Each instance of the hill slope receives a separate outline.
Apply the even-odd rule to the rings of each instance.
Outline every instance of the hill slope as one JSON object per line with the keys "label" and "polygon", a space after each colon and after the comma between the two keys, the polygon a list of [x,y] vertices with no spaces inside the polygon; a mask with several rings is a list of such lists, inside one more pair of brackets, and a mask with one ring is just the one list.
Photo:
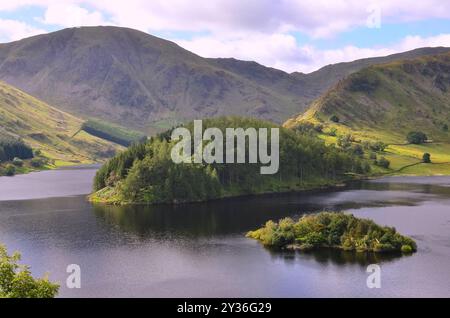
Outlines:
{"label": "hill slope", "polygon": [[55,164],[67,164],[92,163],[104,159],[113,155],[115,151],[121,149],[119,146],[79,131],[84,121],[80,119],[56,109],[41,101],[7,84],[0,82],[0,127],[3,134],[7,134],[23,139],[25,143],[35,149],[39,149],[46,157],[56,160]]}
{"label": "hill slope", "polygon": [[[335,130],[338,135],[351,134],[363,140],[379,140],[390,144],[389,151],[393,160],[399,164],[393,168],[400,168],[409,164],[417,163],[425,152],[431,153],[435,163],[443,163],[450,162],[450,135],[448,129],[450,122],[450,53],[423,57],[413,59],[372,66],[352,74],[340,82],[312,104],[310,109],[304,114],[287,122],[284,126],[293,127],[305,122],[320,123],[325,127],[325,131]],[[405,136],[412,131],[421,131],[427,134],[432,143],[421,145],[407,145]],[[334,141],[328,136],[329,141]],[[338,119],[339,123],[334,122]]]}
{"label": "hill slope", "polygon": [[317,98],[335,85],[340,81],[352,73],[356,72],[370,66],[380,64],[384,64],[396,61],[401,61],[407,59],[412,59],[424,56],[428,56],[442,54],[450,51],[450,48],[440,47],[433,48],[421,48],[401,53],[380,57],[368,58],[357,60],[351,62],[339,63],[326,66],[314,72],[308,74],[294,73],[292,75],[303,82],[304,89],[309,92]]}
{"label": "hill slope", "polygon": [[191,53],[172,43],[135,30],[111,27],[84,27],[64,30],[49,34],[34,37],[12,43],[0,45],[0,78],[13,85],[37,97],[74,114],[96,117],[144,130],[150,125],[172,125],[175,121],[228,114],[237,114],[267,118],[280,122],[296,111],[297,100],[269,89],[227,70],[212,62]]}
{"label": "hill slope", "polygon": [[[254,63],[230,59],[205,59],[185,50],[173,43],[135,30],[112,27],[84,27],[68,29],[0,45],[0,79],[68,112],[84,117],[95,117],[148,132],[150,128],[162,130],[168,128],[181,121],[232,114],[266,119],[279,123],[306,109],[307,105],[340,79],[352,72],[370,64],[399,59],[402,54],[382,59],[370,59],[328,67],[310,74],[290,74]],[[443,48],[414,51],[405,55],[419,55],[435,53]]]}

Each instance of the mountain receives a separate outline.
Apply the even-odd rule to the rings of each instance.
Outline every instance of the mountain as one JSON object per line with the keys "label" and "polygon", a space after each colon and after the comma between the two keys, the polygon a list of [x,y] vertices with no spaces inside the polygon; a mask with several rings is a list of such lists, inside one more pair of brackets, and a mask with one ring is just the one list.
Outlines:
{"label": "mountain", "polygon": [[357,130],[366,128],[387,130],[393,132],[402,134],[415,129],[422,129],[436,136],[448,136],[446,128],[450,123],[450,52],[440,55],[430,56],[384,64],[374,65],[352,74],[343,80],[312,104],[311,108],[304,114],[297,118],[297,122],[312,117],[323,122],[329,122],[332,116],[336,116],[342,124]]}
{"label": "mountain", "polygon": [[382,59],[370,59],[331,66],[310,74],[290,74],[252,62],[229,59],[205,59],[190,52],[171,42],[132,29],[112,27],[84,27],[67,29],[14,42],[0,45],[0,79],[50,104],[83,118],[94,117],[146,132],[168,128],[182,121],[233,114],[264,119],[280,123],[292,116],[305,110],[310,103],[343,77],[369,64],[398,59],[404,56],[430,54],[447,49],[442,48],[419,50]]}
{"label": "mountain", "polygon": [[319,97],[342,79],[351,74],[372,65],[382,64],[425,56],[435,55],[450,52],[450,48],[440,47],[433,48],[421,48],[401,53],[394,54],[387,56],[362,59],[350,62],[340,63],[329,65],[322,68],[317,71],[308,74],[298,73],[293,73],[292,76],[301,81],[303,86],[306,91],[310,92],[311,96]]}
{"label": "mountain", "polygon": [[[443,173],[449,173],[450,169],[450,137],[449,131],[450,119],[450,52],[437,55],[427,56],[370,66],[348,76],[310,105],[310,109],[303,114],[286,122],[284,126],[294,128],[307,123],[320,126],[324,133],[323,137],[330,142],[337,142],[335,136],[353,135],[353,140],[380,141],[390,145],[384,155],[394,162],[394,168],[399,169],[422,160],[424,153],[431,153],[434,165],[426,165],[426,174]],[[407,134],[413,131],[423,132],[428,136],[429,142],[421,145],[407,144]],[[418,174],[425,174],[421,171],[413,171]]]}
{"label": "mountain", "polygon": [[54,160],[56,165],[67,164],[80,164],[96,162],[111,156],[118,150],[123,149],[114,144],[92,136],[80,130],[83,124],[83,120],[61,111],[7,84],[0,82],[0,134],[4,136],[7,135],[14,138],[20,138],[28,145],[35,149],[39,149],[44,156]]}
{"label": "mountain", "polygon": [[216,116],[224,114],[239,114],[265,118],[280,122],[290,114],[295,113],[297,102],[293,96],[285,96],[281,93],[258,84],[223,68],[219,64],[200,57],[185,50],[173,43],[130,29],[110,27],[85,27],[62,30],[54,33],[37,36],[13,43],[0,45],[0,78],[9,83],[51,104],[78,115],[95,117],[144,130],[152,125],[171,126],[176,122],[188,119]]}

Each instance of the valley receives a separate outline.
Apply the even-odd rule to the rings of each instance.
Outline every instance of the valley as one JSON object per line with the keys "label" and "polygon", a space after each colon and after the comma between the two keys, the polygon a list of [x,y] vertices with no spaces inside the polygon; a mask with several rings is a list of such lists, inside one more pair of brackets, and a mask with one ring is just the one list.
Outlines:
{"label": "valley", "polygon": [[[448,206],[450,202],[450,48],[421,48],[403,53],[330,65],[310,74],[288,73],[253,62],[227,58],[203,58],[170,42],[133,29],[113,27],[83,27],[67,29],[0,45],[0,240],[10,248],[21,250],[36,277],[50,270],[51,280],[60,285],[59,297],[304,297],[401,297],[448,295],[449,233]],[[65,288],[67,261],[77,261],[90,282],[81,289]],[[378,263],[389,276],[381,289],[367,289],[367,265]],[[251,133],[266,132],[266,141],[251,150]],[[223,138],[226,130],[250,132],[247,137]],[[183,163],[173,160],[174,146],[183,149]],[[184,131],[187,140],[173,140],[173,130]],[[261,173],[271,166],[270,174]]]}
{"label": "valley", "polygon": [[[0,134],[7,138],[20,139],[29,147],[33,149],[35,160],[41,160],[40,164],[33,165],[32,160],[24,160],[24,164],[16,167],[17,173],[22,173],[34,170],[38,170],[72,165],[89,164],[103,161],[125,148],[118,145],[93,136],[80,130],[84,121],[74,116],[57,109],[7,84],[0,81]],[[7,163],[1,161],[0,166],[4,167]],[[28,155],[25,159],[32,159]]]}
{"label": "valley", "polygon": [[[145,134],[154,135],[195,119],[222,118],[226,115],[239,115],[243,118],[267,119],[276,124],[286,120],[284,127],[323,141],[327,147],[335,147],[344,152],[356,150],[364,168],[345,172],[360,177],[370,168],[369,176],[396,175],[438,175],[450,173],[449,110],[449,49],[444,47],[419,49],[389,56],[372,58],[330,65],[310,74],[294,73],[290,74],[252,62],[233,59],[206,59],[185,50],[173,43],[132,29],[109,27],[83,27],[64,30],[0,45],[0,78],[7,82],[0,83],[2,100],[0,104],[2,115],[0,122],[4,134],[20,139],[38,153],[36,161],[42,161],[40,166],[25,160],[23,166],[14,167],[17,173],[40,169],[105,161],[134,143],[145,141]],[[406,134],[416,130],[425,132],[429,139],[426,143],[410,144],[406,143]],[[255,192],[279,191],[283,189],[300,189],[312,186],[289,184],[262,187]],[[330,178],[325,175],[323,181],[314,184],[329,184]],[[383,143],[382,149],[373,148],[370,144]],[[422,161],[425,154],[430,154],[429,164]],[[18,89],[22,89],[46,101],[42,101]],[[31,54],[36,47],[42,48],[38,54]],[[229,189],[226,195],[240,192]]]}

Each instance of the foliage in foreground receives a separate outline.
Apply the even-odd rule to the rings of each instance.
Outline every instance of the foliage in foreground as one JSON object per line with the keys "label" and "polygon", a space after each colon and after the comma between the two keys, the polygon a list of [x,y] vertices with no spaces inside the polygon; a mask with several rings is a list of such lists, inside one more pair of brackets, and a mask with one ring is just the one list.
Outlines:
{"label": "foliage in foreground", "polygon": [[22,257],[17,252],[12,255],[8,255],[5,245],[0,245],[0,298],[54,298],[57,294],[59,289],[58,285],[50,282],[47,277],[36,279],[32,277],[30,270],[28,266],[20,265],[18,263]]}
{"label": "foliage in foreground", "polygon": [[337,213],[324,212],[316,214],[304,216],[297,222],[289,218],[284,219],[276,223],[269,220],[263,228],[248,233],[247,237],[261,241],[265,246],[278,249],[291,249],[308,250],[320,248],[337,248],[349,251],[370,252],[400,252],[409,253],[417,251],[416,243],[410,238],[400,235],[395,228],[385,227],[380,226],[370,220],[356,218],[352,215]]}
{"label": "foliage in foreground", "polygon": [[[90,198],[94,201],[114,203],[172,203],[202,201],[230,196],[254,194],[269,192],[283,192],[333,184],[347,178],[346,173],[365,173],[363,162],[360,158],[325,144],[316,138],[286,129],[280,127],[280,171],[274,175],[260,175],[260,164],[175,164],[171,159],[171,150],[174,144],[169,140],[170,132],[161,135],[144,144],[134,145],[105,164],[97,173],[94,184],[94,190],[98,192]],[[235,117],[225,117],[223,118],[203,120],[203,128],[216,127],[223,131],[227,128],[268,128],[277,127],[272,124],[259,120]],[[187,129],[193,129],[192,125],[188,125]]]}

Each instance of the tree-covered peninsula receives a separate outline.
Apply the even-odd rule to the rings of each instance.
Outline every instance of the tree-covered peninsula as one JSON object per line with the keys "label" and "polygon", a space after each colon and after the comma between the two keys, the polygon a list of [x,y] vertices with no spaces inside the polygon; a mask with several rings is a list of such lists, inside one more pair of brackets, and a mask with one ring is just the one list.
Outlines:
{"label": "tree-covered peninsula", "polygon": [[259,240],[266,247],[278,249],[285,249],[307,251],[322,248],[335,248],[348,251],[369,252],[398,252],[409,253],[416,252],[417,248],[416,243],[411,238],[400,235],[395,228],[380,226],[370,220],[356,218],[352,215],[337,213],[322,212],[317,214],[306,215],[302,217],[296,222],[290,218],[285,218],[276,223],[272,221],[268,221],[265,226],[257,230],[248,233],[247,237]]}
{"label": "tree-covered peninsula", "polygon": [[[133,145],[126,151],[109,160],[97,173],[94,184],[95,193],[89,197],[92,201],[117,204],[136,203],[154,204],[159,203],[176,203],[204,201],[226,197],[300,190],[316,188],[333,185],[348,179],[350,175],[366,173],[369,167],[360,157],[332,146],[327,146],[317,138],[300,132],[278,127],[273,124],[260,120],[236,117],[224,117],[204,120],[202,129],[215,128],[224,131],[228,128],[269,128],[279,128],[279,171],[272,175],[264,175],[259,172],[263,164],[221,163],[174,163],[171,157],[171,151],[175,144],[171,139],[171,130],[151,139],[145,143]],[[193,133],[193,123],[185,126]]]}

